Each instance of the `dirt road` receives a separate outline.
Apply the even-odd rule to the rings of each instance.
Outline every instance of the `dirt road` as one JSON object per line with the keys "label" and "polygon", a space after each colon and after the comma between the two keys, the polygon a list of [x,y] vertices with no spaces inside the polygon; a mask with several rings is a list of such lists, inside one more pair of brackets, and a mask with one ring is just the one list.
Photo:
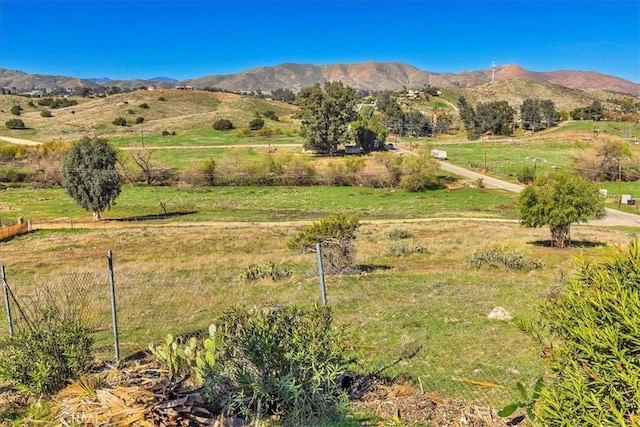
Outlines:
{"label": "dirt road", "polygon": [[[440,161],[441,168],[446,171],[475,180],[482,179],[483,184],[493,187],[515,192],[520,192],[524,187],[518,184],[512,183],[479,173],[448,163],[445,161]],[[606,208],[606,217],[600,220],[593,220],[588,222],[589,225],[604,226],[621,226],[640,227],[640,216],[613,209]]]}

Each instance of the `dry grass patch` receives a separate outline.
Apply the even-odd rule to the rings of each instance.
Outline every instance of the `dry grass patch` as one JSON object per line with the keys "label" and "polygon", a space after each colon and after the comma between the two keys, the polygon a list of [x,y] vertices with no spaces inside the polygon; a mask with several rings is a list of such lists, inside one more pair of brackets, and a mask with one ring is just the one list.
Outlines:
{"label": "dry grass patch", "polygon": [[[628,242],[629,233],[612,229],[578,226],[572,228],[572,241],[584,247],[560,250],[545,247],[549,230],[524,228],[514,223],[490,223],[469,221],[371,222],[360,225],[356,247],[356,263],[362,266],[362,274],[327,277],[327,299],[334,309],[336,323],[347,328],[352,353],[361,361],[363,370],[373,371],[381,362],[387,375],[406,375],[437,394],[505,405],[516,381],[527,382],[539,373],[538,348],[511,322],[488,321],[486,317],[495,306],[503,306],[515,317],[531,317],[537,300],[571,272],[575,257],[582,252],[588,260],[608,257]],[[113,249],[122,352],[126,356],[147,348],[149,343],[161,341],[167,333],[179,334],[203,330],[226,309],[234,306],[261,307],[292,304],[309,306],[319,299],[314,253],[298,254],[286,248],[286,241],[299,227],[294,224],[260,227],[249,224],[242,227],[227,226],[102,229],[79,232],[40,232],[13,239],[0,245],[0,258],[6,266],[9,284],[20,299],[29,295],[34,277],[51,282],[62,275],[106,271],[106,250]],[[504,246],[544,262],[544,268],[524,273],[515,271],[471,269],[466,261],[476,250]],[[268,279],[248,282],[237,280],[238,273],[248,266],[272,262],[292,264],[292,278],[276,282]],[[95,320],[101,355],[111,357],[108,293],[93,299]],[[390,231],[401,228],[409,232],[412,244],[426,246],[429,251],[397,257],[386,254]],[[394,364],[400,356],[419,349],[416,355]],[[4,315],[0,327],[6,330]],[[494,384],[488,388],[476,383]]]}

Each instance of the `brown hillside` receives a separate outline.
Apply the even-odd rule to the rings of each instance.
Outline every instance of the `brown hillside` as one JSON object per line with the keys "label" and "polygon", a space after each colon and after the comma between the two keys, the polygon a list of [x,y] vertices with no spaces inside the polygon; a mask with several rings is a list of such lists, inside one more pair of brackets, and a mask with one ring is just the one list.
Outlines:
{"label": "brown hillside", "polygon": [[[144,133],[144,135],[159,134],[164,130],[181,133],[197,130],[212,129],[213,122],[222,118],[230,119],[239,127],[245,126],[257,113],[272,110],[281,118],[289,116],[296,110],[294,106],[236,94],[201,91],[168,90],[164,89],[154,91],[142,90],[93,99],[77,98],[79,105],[50,110],[54,117],[44,118],[40,116],[41,107],[29,107],[27,102],[37,100],[13,95],[0,95],[0,120],[2,124],[13,116],[8,112],[12,105],[20,104],[24,110],[20,117],[30,130],[28,138],[42,142],[57,140],[75,140],[87,135],[113,137]],[[0,135],[18,137],[25,134],[18,131],[10,131],[0,124]],[[117,116],[127,119],[128,126],[117,126],[112,123]],[[144,117],[143,124],[135,124],[136,117]],[[140,108],[144,102],[149,108]],[[161,102],[160,96],[166,100]]]}

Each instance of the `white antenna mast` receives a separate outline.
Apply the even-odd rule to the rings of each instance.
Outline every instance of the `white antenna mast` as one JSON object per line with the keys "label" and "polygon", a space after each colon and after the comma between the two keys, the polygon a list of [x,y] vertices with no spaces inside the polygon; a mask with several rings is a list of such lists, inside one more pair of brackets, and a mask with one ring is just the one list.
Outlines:
{"label": "white antenna mast", "polygon": [[495,61],[492,61],[492,77],[491,84],[497,83],[495,81],[495,70],[496,66]]}

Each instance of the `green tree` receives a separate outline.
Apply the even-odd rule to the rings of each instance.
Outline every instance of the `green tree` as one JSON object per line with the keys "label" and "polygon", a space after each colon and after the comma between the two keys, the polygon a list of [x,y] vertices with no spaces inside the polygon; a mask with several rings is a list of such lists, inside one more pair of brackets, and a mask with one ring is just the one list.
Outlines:
{"label": "green tree", "polygon": [[10,119],[5,122],[5,126],[9,129],[25,129],[26,127],[22,119],[13,118],[15,119]]}
{"label": "green tree", "polygon": [[280,101],[287,103],[292,103],[296,100],[296,96],[294,92],[289,89],[285,89],[279,88],[272,91],[271,97],[273,100]]}
{"label": "green tree", "polygon": [[559,116],[556,110],[553,101],[549,100],[525,99],[520,108],[521,117],[528,128],[535,132],[541,129],[548,128],[554,125],[557,121]]}
{"label": "green tree", "polygon": [[252,130],[257,130],[261,129],[264,125],[264,119],[260,118],[255,118],[251,120],[249,124],[249,128]]}
{"label": "green tree", "polygon": [[460,97],[458,104],[458,109],[460,118],[464,125],[469,139],[477,139],[480,133],[478,120],[477,115],[475,110],[467,101],[465,97]]}
{"label": "green tree", "polygon": [[490,132],[495,135],[509,135],[512,133],[512,129],[510,125],[513,122],[515,111],[506,101],[491,101],[493,102],[479,103],[476,108],[476,114],[478,129],[480,133],[486,132]]}
{"label": "green tree", "polygon": [[429,125],[424,115],[419,111],[412,110],[404,113],[404,120],[406,133],[411,136],[415,137],[419,137],[427,135],[430,129]]}
{"label": "green tree", "polygon": [[519,209],[522,224],[528,227],[535,227],[550,226],[552,245],[562,248],[570,243],[570,225],[575,222],[585,222],[591,219],[597,219],[605,217],[604,202],[597,186],[582,178],[567,171],[559,171],[545,176],[528,186],[520,193],[519,202]]}
{"label": "green tree", "polygon": [[406,135],[406,117],[400,105],[397,100],[392,94],[387,92],[382,95],[378,102],[378,108],[383,114],[382,121],[390,130],[392,132],[399,135]]}
{"label": "green tree", "polygon": [[117,117],[111,122],[115,125],[120,126],[126,126],[127,124],[127,122],[125,118],[121,117]]}
{"label": "green tree", "polygon": [[230,130],[234,129],[234,127],[231,121],[227,119],[220,119],[215,122],[214,121],[213,128],[216,130]]}
{"label": "green tree", "polygon": [[445,134],[449,132],[453,123],[453,118],[450,114],[446,113],[438,113],[435,114],[433,123],[431,123],[432,130],[434,135]]}
{"label": "green tree", "polygon": [[328,82],[323,87],[318,84],[304,89],[298,97],[299,114],[302,120],[301,134],[305,139],[305,148],[321,153],[333,155],[337,150],[338,144],[347,144],[352,140],[347,126],[358,117],[354,109],[357,98],[357,94],[354,89],[344,85],[340,82]]}
{"label": "green tree", "polygon": [[545,426],[638,426],[637,415],[640,411],[640,298],[640,245],[634,239],[626,253],[619,252],[613,260],[589,262],[581,258],[573,278],[563,285],[561,292],[553,293],[539,306],[540,318],[531,324],[524,324],[524,329],[537,338],[542,346],[545,364],[550,369],[550,375],[536,402],[536,421]]}
{"label": "green tree", "polygon": [[116,168],[117,154],[115,150],[105,139],[86,137],[73,145],[63,162],[63,185],[68,193],[81,207],[92,212],[94,220],[100,220],[100,213],[114,205],[116,199],[119,195],[121,190],[121,182],[119,174]]}
{"label": "green tree", "polygon": [[351,124],[351,128],[358,143],[365,153],[366,152],[384,150],[386,138],[388,134],[388,129],[373,113],[373,109],[370,107],[363,107],[358,114],[359,114],[359,119]]}

